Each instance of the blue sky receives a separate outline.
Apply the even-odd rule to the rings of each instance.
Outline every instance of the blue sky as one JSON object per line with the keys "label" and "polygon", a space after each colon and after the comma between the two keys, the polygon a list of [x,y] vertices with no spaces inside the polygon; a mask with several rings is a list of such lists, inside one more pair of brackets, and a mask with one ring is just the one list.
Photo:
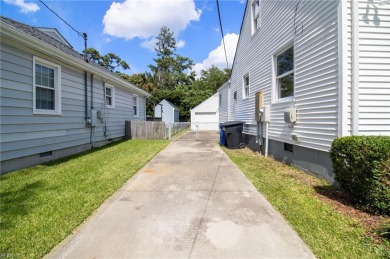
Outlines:
{"label": "blue sky", "polygon": [[[154,43],[154,37],[162,26],[167,25],[175,34],[178,45],[178,53],[191,58],[195,64],[194,70],[198,72],[202,69],[207,69],[213,64],[221,68],[225,68],[226,64],[223,50],[215,0],[127,0],[123,1],[91,0],[78,1],[64,0],[60,1],[54,0],[43,1],[54,10],[65,20],[77,30],[88,34],[88,47],[94,47],[102,54],[114,52],[130,64],[131,70],[125,72],[130,74],[148,71],[147,65],[152,63],[155,56],[153,49]],[[62,35],[68,40],[75,50],[82,51],[84,44],[82,38],[77,36],[77,34],[38,1],[24,0],[1,0],[1,15],[37,27],[44,27],[57,28]],[[233,59],[245,6],[244,0],[220,0],[220,7],[230,67]]]}

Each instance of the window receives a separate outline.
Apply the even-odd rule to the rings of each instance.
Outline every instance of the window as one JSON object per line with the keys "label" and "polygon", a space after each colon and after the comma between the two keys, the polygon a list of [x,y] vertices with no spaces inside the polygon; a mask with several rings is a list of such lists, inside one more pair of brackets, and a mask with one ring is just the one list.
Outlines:
{"label": "window", "polygon": [[278,99],[294,96],[294,50],[293,45],[276,56],[276,83],[278,95]]}
{"label": "window", "polygon": [[105,97],[106,107],[111,108],[115,108],[115,88],[113,86],[107,85],[105,87]]}
{"label": "window", "polygon": [[252,11],[252,34],[254,34],[260,26],[260,0],[253,0],[252,3],[251,9]]}
{"label": "window", "polygon": [[138,111],[139,113],[138,109],[139,101],[138,97],[139,98],[137,95],[133,95],[133,115],[134,117],[138,117],[139,116]]}
{"label": "window", "polygon": [[219,106],[223,105],[222,104],[222,96],[223,95],[219,94]]}
{"label": "window", "polygon": [[249,74],[248,74],[244,76],[243,81],[243,99],[248,98],[249,96],[249,89],[250,83],[249,78]]}
{"label": "window", "polygon": [[37,57],[33,57],[33,75],[34,73],[33,82],[33,110],[34,114],[50,114],[57,115],[61,114],[61,81],[60,77],[61,73],[61,67],[58,65],[45,60],[41,59]]}

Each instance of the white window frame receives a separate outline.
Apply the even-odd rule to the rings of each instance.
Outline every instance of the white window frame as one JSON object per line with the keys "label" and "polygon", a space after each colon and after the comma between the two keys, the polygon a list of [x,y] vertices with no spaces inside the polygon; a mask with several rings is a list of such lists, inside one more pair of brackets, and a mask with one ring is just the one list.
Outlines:
{"label": "white window frame", "polygon": [[[255,33],[260,27],[261,22],[260,17],[260,10],[261,0],[252,0],[251,5],[251,19],[252,31],[252,35],[256,34]],[[256,8],[256,4],[257,6],[257,11]]]}
{"label": "white window frame", "polygon": [[[133,94],[133,101],[132,99],[133,104],[132,109],[133,107],[133,117],[139,117],[139,112],[140,114],[139,107],[139,96],[135,94]],[[136,109],[137,113],[134,113],[134,107],[136,107]],[[134,97],[136,101],[135,105],[134,103]]]}
{"label": "white window frame", "polygon": [[[111,108],[111,109],[115,108],[115,87],[111,85],[107,84],[105,85],[104,94],[104,101],[107,108]],[[106,98],[107,100],[107,95],[106,90],[107,88],[111,89],[111,105],[107,104]]]}
{"label": "white window frame", "polygon": [[[285,102],[292,101],[295,99],[295,47],[293,42],[291,41],[282,48],[280,49],[273,55],[272,60],[272,64],[273,70],[272,68],[273,80],[273,88],[272,86],[273,92],[273,102]],[[277,60],[278,56],[280,55],[293,46],[294,50],[294,54],[293,59],[294,65],[293,69],[281,75],[277,76],[277,71],[278,67]],[[294,73],[293,82],[293,94],[292,96],[284,97],[280,97],[280,88],[279,79],[280,79],[293,73]]]}
{"label": "white window frame", "polygon": [[[35,56],[33,56],[33,114],[50,115],[60,115],[62,114],[61,107],[62,107],[61,102],[61,66],[52,62],[43,59]],[[36,80],[36,64],[37,64],[50,68],[54,70],[54,110],[38,109],[36,107],[36,87],[37,89]],[[45,88],[46,87],[38,86],[39,87]]]}
{"label": "white window frame", "polygon": [[[248,99],[250,94],[250,77],[249,73],[247,73],[243,76],[242,83],[242,99]],[[248,78],[248,85],[246,85],[246,78]],[[248,89],[248,93],[246,93],[246,89]]]}

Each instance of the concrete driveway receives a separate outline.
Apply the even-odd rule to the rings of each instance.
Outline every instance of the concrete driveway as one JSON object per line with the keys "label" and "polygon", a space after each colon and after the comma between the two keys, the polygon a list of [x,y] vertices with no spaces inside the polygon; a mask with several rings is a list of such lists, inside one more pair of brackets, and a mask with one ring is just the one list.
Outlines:
{"label": "concrete driveway", "polygon": [[201,132],[200,141],[195,141],[195,134],[191,132],[185,136],[171,143],[141,170],[117,193],[102,205],[97,212],[72,235],[50,254],[48,258],[314,258],[313,254],[286,222],[272,207],[222,151],[214,141],[219,138],[216,132]]}

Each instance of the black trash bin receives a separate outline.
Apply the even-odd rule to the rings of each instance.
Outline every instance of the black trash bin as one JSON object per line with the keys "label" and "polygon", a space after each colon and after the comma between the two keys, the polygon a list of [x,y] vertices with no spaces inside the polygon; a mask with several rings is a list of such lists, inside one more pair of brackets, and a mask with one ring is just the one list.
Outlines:
{"label": "black trash bin", "polygon": [[229,122],[226,122],[221,124],[222,129],[225,133],[227,142],[227,147],[231,149],[239,149],[242,142],[242,136],[243,126],[244,122],[240,121],[233,121]]}

